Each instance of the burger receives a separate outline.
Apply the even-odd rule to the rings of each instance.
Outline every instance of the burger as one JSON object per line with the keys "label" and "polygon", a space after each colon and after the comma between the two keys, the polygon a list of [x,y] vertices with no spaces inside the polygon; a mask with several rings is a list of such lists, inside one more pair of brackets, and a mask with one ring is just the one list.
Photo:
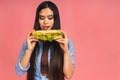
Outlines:
{"label": "burger", "polygon": [[62,38],[63,37],[63,33],[59,30],[35,30],[37,31],[33,31],[32,34],[35,38],[41,40],[46,41],[50,41],[51,43],[54,39],[58,38]]}

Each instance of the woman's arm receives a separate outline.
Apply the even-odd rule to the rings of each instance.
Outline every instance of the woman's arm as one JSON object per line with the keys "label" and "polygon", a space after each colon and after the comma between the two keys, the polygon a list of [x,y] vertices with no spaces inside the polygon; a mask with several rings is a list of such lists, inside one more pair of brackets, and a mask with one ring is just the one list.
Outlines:
{"label": "woman's arm", "polygon": [[64,52],[64,65],[63,63],[64,67],[63,65],[63,71],[66,78],[69,79],[71,78],[74,71],[74,52],[72,42],[69,40],[68,39],[65,33],[65,32],[62,31],[64,35],[64,38],[56,39],[57,43],[58,41],[60,45]]}
{"label": "woman's arm", "polygon": [[73,66],[72,61],[70,55],[70,51],[69,50],[65,52],[64,53],[64,63],[63,70],[65,77],[69,80],[71,78],[74,71],[74,64]]}
{"label": "woman's arm", "polygon": [[35,39],[31,34],[30,32],[27,36],[26,40],[23,45],[20,55],[18,59],[18,61],[16,65],[16,72],[18,75],[22,75],[29,69],[30,65],[29,60],[30,62],[31,55],[34,48],[36,44],[37,41],[39,41]]}
{"label": "woman's arm", "polygon": [[24,68],[26,68],[27,67],[31,57],[31,55],[35,46],[37,41],[38,41],[35,37],[34,39],[34,35],[33,37],[31,33],[32,32],[28,33],[26,41],[27,41],[28,48],[26,49],[25,53],[20,62],[21,66]]}
{"label": "woman's arm", "polygon": [[21,66],[25,69],[27,68],[31,57],[32,51],[33,50],[26,49],[26,50],[23,56],[20,61]]}

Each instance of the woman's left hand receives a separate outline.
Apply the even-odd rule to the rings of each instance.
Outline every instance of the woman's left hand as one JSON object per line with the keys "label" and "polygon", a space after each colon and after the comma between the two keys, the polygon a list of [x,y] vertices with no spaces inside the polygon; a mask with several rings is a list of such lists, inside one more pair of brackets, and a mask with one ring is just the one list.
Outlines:
{"label": "woman's left hand", "polygon": [[66,33],[64,31],[60,30],[63,34],[64,37],[62,38],[56,38],[55,41],[57,41],[60,45],[60,46],[63,50],[64,52],[68,52],[68,39]]}

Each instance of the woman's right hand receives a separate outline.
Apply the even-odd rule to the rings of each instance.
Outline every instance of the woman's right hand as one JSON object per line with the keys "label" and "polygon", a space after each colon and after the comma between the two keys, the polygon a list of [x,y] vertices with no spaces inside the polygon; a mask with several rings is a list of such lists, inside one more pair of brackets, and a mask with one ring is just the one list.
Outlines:
{"label": "woman's right hand", "polygon": [[27,40],[28,48],[26,49],[33,51],[34,48],[38,40],[38,39],[35,38],[32,34],[32,32],[29,32],[27,36],[26,42]]}

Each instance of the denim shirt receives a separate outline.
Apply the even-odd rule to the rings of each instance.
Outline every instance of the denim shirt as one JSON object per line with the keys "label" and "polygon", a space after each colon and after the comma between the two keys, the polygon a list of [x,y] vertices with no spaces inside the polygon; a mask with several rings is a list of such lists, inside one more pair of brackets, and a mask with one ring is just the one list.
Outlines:
{"label": "denim shirt", "polygon": [[[41,63],[41,59],[43,48],[43,42],[41,41],[38,42],[40,46],[40,49],[38,50],[40,50],[38,54],[36,54],[35,63],[34,68],[35,66],[35,80],[48,80],[48,78],[46,78],[43,76],[42,75],[40,69],[41,71],[40,67],[41,69],[40,61]],[[25,73],[27,72],[27,71],[30,67],[30,61],[29,63],[27,67],[28,68],[23,68],[20,63],[21,58],[23,57],[25,52],[27,48],[27,44],[26,40],[25,40],[22,47],[21,51],[16,64],[16,73],[20,76],[21,76]],[[70,53],[71,60],[73,65],[75,65],[74,60],[74,52],[73,45],[71,39],[68,39],[68,46]],[[48,66],[50,62],[50,47],[48,50]]]}

